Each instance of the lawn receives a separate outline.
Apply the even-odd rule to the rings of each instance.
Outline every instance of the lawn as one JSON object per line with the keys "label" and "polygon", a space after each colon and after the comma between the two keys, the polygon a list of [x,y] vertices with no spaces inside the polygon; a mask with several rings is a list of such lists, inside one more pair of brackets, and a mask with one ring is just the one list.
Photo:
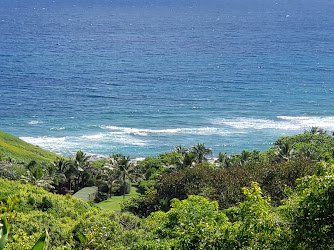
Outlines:
{"label": "lawn", "polygon": [[[123,201],[123,196],[112,196],[112,197],[106,200],[96,204],[97,207],[108,210],[121,211],[120,203]],[[125,196],[125,200],[133,196],[137,193],[137,188],[135,187],[131,187],[131,192]]]}

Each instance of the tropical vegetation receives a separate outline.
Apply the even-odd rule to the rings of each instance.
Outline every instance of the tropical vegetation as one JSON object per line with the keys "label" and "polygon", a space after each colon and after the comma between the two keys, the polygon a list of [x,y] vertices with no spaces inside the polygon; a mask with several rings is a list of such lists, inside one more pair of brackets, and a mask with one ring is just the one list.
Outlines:
{"label": "tropical vegetation", "polygon": [[[312,128],[299,135],[279,137],[269,150],[262,152],[257,150],[249,151],[244,150],[239,154],[230,155],[220,152],[215,159],[207,160],[213,152],[202,143],[198,143],[189,148],[179,145],[172,152],[168,152],[136,162],[126,156],[114,153],[107,158],[94,161],[85,153],[80,150],[69,158],[65,158],[35,151],[31,151],[34,147],[4,133],[0,134],[0,207],[1,214],[0,235],[0,249],[33,249],[37,243],[51,249],[327,249],[334,249],[334,136],[321,129]],[[122,212],[111,210],[95,203],[118,196]],[[138,194],[133,193],[124,200],[125,195],[130,192],[132,184]]]}

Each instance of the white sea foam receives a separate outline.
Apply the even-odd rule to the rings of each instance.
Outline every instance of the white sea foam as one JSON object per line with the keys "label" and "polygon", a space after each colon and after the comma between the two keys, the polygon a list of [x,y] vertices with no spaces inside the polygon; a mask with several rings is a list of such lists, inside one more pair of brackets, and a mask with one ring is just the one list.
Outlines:
{"label": "white sea foam", "polygon": [[281,120],[289,122],[299,126],[301,128],[306,129],[304,128],[317,127],[322,128],[326,130],[330,130],[330,131],[334,130],[334,117],[332,116],[325,117],[315,116],[278,116],[277,118]]}
{"label": "white sea foam", "polygon": [[109,126],[101,126],[102,129],[106,129],[112,131],[111,134],[116,134],[114,135],[121,134],[130,134],[142,136],[146,136],[149,134],[175,134],[181,131],[182,130],[178,128],[174,129],[155,129],[157,130],[152,129],[148,129],[132,128],[127,127]]}
{"label": "white sea foam", "polygon": [[120,144],[136,146],[143,147],[147,145],[149,143],[146,141],[135,138],[131,136],[124,135],[120,135],[112,138],[112,141]]}
{"label": "white sea foam", "polygon": [[68,153],[72,153],[80,149],[79,144],[71,140],[70,141],[68,137],[49,137],[43,136],[45,137],[21,137],[19,138],[23,140],[34,145],[40,146],[40,147],[53,152],[58,153],[60,154],[64,152]]}
{"label": "white sea foam", "polygon": [[94,135],[86,135],[80,137],[87,140],[98,140],[103,138],[105,136],[101,133]]}
{"label": "white sea foam", "polygon": [[123,135],[123,134],[139,136],[148,136],[154,134],[162,134],[160,135],[169,134],[183,134],[204,135],[226,135],[231,134],[242,133],[244,132],[238,132],[228,131],[220,128],[212,127],[190,128],[184,128],[162,129],[148,129],[130,128],[126,127],[110,126],[101,126],[102,129],[106,129],[111,131],[110,134],[113,135]]}
{"label": "white sea foam", "polygon": [[64,130],[67,128],[63,127],[53,127],[49,129],[52,131],[57,131]]}
{"label": "white sea foam", "polygon": [[299,131],[313,127],[317,127],[322,128],[328,130],[334,130],[334,117],[323,117],[301,116],[277,116],[277,120],[269,119],[261,119],[241,117],[228,119],[223,118],[219,119],[215,119],[211,120],[212,124],[223,126],[230,127],[241,130],[248,129],[255,129],[260,130],[265,129],[286,130],[290,130]]}
{"label": "white sea foam", "polygon": [[48,142],[46,143],[58,143],[65,142],[66,138],[67,137],[58,137],[60,138],[52,137],[20,137],[20,139],[21,139],[32,144],[38,145],[41,144]]}
{"label": "white sea foam", "polygon": [[[78,151],[78,150],[91,151],[105,147],[105,145],[108,145],[108,148],[118,147],[117,144],[122,146],[135,146],[142,147],[148,145],[149,141],[145,140],[138,139],[131,135],[111,135],[107,133],[100,133],[95,135],[72,136],[60,137],[19,137],[23,140],[34,145],[40,146],[40,147],[51,151],[57,153],[64,155],[71,155]],[[89,142],[87,145],[87,140]]]}
{"label": "white sea foam", "polygon": [[33,120],[29,122],[28,123],[28,124],[33,125],[35,125],[43,123],[42,121]]}
{"label": "white sea foam", "polygon": [[203,127],[201,128],[186,128],[181,130],[183,134],[201,135],[205,135],[209,136],[210,135],[219,135],[224,136],[234,134],[243,134],[246,132],[242,132],[228,131],[225,129],[214,127]]}
{"label": "white sea foam", "polygon": [[[226,126],[231,127],[237,129],[277,129],[282,126],[281,122],[274,121],[274,120],[263,119],[247,118],[243,117],[240,117],[231,119],[226,119],[224,118],[211,120],[212,123],[216,125]],[[298,129],[294,126],[286,126],[285,124],[285,129]]]}

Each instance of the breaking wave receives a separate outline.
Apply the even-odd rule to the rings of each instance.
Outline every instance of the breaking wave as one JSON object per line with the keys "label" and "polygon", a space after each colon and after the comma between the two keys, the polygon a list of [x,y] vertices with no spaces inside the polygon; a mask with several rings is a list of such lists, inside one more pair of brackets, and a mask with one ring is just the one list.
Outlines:
{"label": "breaking wave", "polygon": [[124,134],[140,136],[148,136],[156,134],[157,135],[187,134],[200,135],[226,135],[238,133],[243,133],[241,132],[237,132],[229,131],[225,129],[214,127],[189,128],[184,128],[162,129],[149,129],[131,128],[127,127],[109,126],[101,126],[102,129],[109,130],[110,134],[117,135],[124,135]]}
{"label": "breaking wave", "polygon": [[228,127],[241,130],[250,129],[254,129],[259,130],[263,129],[286,130],[299,131],[311,128],[312,127],[317,127],[332,131],[334,128],[334,117],[323,117],[301,116],[277,116],[276,119],[262,119],[241,117],[228,119],[223,118],[215,119],[211,120],[212,124]]}

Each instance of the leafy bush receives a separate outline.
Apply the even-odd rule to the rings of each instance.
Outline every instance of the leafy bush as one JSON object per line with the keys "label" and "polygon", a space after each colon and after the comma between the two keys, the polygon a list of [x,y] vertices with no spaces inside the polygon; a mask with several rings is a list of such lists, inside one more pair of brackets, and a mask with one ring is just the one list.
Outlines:
{"label": "leafy bush", "polygon": [[82,246],[80,239],[81,235],[85,235],[87,237],[91,239],[89,247],[96,249],[120,249],[125,245],[131,245],[134,241],[138,241],[143,235],[144,231],[140,230],[142,223],[140,219],[132,215],[128,215],[124,214],[118,215],[113,211],[100,211],[98,214],[96,211],[92,211],[85,214],[78,224],[76,226],[73,231],[74,239],[74,249]]}
{"label": "leafy bush", "polygon": [[264,197],[258,183],[252,182],[250,188],[243,188],[245,198],[244,202],[240,203],[236,209],[236,217],[233,227],[226,229],[230,232],[230,236],[226,239],[227,245],[232,244],[227,248],[231,249],[242,248],[267,249],[283,249],[287,248],[288,230],[286,224],[276,212],[275,212],[270,203],[270,197]]}
{"label": "leafy bush", "polygon": [[231,223],[223,212],[218,210],[218,203],[199,196],[190,196],[184,200],[173,199],[171,204],[172,208],[167,212],[154,212],[146,219],[147,221],[149,232],[141,242],[134,244],[133,249],[285,249],[289,248],[289,243],[290,237],[288,225],[270,204],[268,197],[263,197],[261,189],[257,183],[252,183],[249,188],[244,188],[245,201],[233,208],[234,219]]}
{"label": "leafy bush", "polygon": [[18,182],[0,179],[0,192],[3,197],[7,197],[0,205],[1,210],[4,212],[4,215],[10,218],[10,223],[12,228],[9,239],[9,246],[13,245],[18,246],[17,235],[20,235],[24,238],[30,239],[32,236],[35,240],[38,235],[46,229],[50,232],[50,245],[55,246],[60,246],[69,240],[74,226],[82,214],[93,209],[91,206],[84,202],[70,196],[64,196],[52,194],[38,187],[27,184],[21,184]]}
{"label": "leafy bush", "polygon": [[286,213],[292,222],[293,242],[293,247],[300,249],[332,249],[334,245],[334,176],[333,165],[326,166],[320,175],[307,176],[297,180],[296,195],[291,197],[287,202]]}
{"label": "leafy bush", "polygon": [[323,160],[327,161],[333,158],[334,142],[334,137],[326,133],[322,130],[317,128],[312,128],[310,131],[306,131],[302,134],[291,136],[283,136],[278,138],[274,144],[278,149],[282,146],[288,146],[292,157],[297,155],[298,156],[302,156],[307,158],[311,160]]}
{"label": "leafy bush", "polygon": [[[167,211],[170,209],[170,202],[173,198],[184,199],[191,195],[201,195],[212,200],[217,200],[221,209],[224,209],[236,205],[244,199],[242,188],[248,185],[253,181],[258,182],[263,188],[264,193],[272,197],[271,203],[275,205],[279,205],[281,200],[287,197],[284,191],[287,187],[294,189],[296,185],[295,180],[306,175],[315,174],[318,170],[318,165],[310,160],[303,158],[297,158],[289,161],[273,162],[264,162],[255,166],[249,167],[240,166],[221,169],[208,166],[198,166],[190,168],[186,168],[168,173],[166,172],[162,174],[159,180],[155,181],[155,190],[151,187],[146,188],[144,195],[132,198],[123,204],[123,211],[129,211],[140,216],[146,216],[151,212],[160,210]],[[150,183],[145,182],[142,186],[143,188]]]}
{"label": "leafy bush", "polygon": [[143,217],[147,217],[151,212],[156,211],[157,211],[160,206],[157,199],[156,198],[156,190],[150,190],[145,193],[145,195],[139,194],[129,198],[121,203],[121,208],[123,212],[126,211],[130,212],[138,216]]}
{"label": "leafy bush", "polygon": [[166,213],[162,212],[154,212],[147,220],[148,224],[152,231],[152,234],[142,242],[136,245],[133,249],[163,249],[167,247],[174,249],[206,249],[211,246],[214,236],[220,229],[220,225],[227,223],[227,217],[222,213],[218,211],[218,202],[211,202],[204,198],[199,196],[190,196],[188,199],[181,201],[177,199],[172,200],[172,209]]}
{"label": "leafy bush", "polygon": [[[124,186],[123,182],[116,182],[116,184],[113,191],[115,195],[119,195],[128,194],[131,192],[131,181],[127,180],[125,182],[125,186]],[[124,193],[124,189],[125,187],[125,192]]]}

